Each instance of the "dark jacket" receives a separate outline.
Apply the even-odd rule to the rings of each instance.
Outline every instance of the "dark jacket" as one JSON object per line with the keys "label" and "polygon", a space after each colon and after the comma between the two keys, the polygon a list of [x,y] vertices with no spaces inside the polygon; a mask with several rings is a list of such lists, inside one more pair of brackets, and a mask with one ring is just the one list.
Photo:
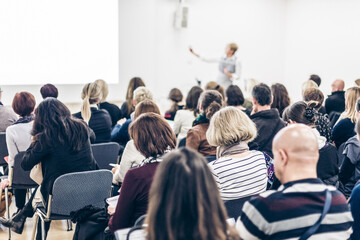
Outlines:
{"label": "dark jacket", "polygon": [[24,170],[27,171],[31,170],[35,165],[41,162],[42,167],[43,179],[41,186],[41,192],[46,202],[47,202],[49,194],[51,194],[54,181],[60,176],[67,173],[86,171],[98,169],[97,163],[93,157],[91,149],[90,141],[88,139],[79,152],[75,152],[71,151],[69,143],[61,144],[59,141],[51,144],[47,143],[41,143],[38,141],[33,142],[27,150],[23,158],[21,165]]}
{"label": "dark jacket", "polygon": [[355,123],[352,122],[350,118],[345,118],[341,120],[333,127],[332,131],[332,135],[331,139],[335,142],[336,147],[339,148],[341,144],[345,142],[350,138],[355,135],[356,135],[355,130],[354,132]]}
{"label": "dark jacket", "polygon": [[105,109],[110,115],[112,122],[112,127],[114,127],[118,121],[119,120],[122,118],[122,113],[119,107],[114,104],[112,104],[108,102],[103,102],[98,105],[100,109]]}
{"label": "dark jacket", "polygon": [[127,112],[129,111],[128,106],[126,100],[122,105],[121,107],[122,117],[123,118],[130,119],[130,116],[133,111],[130,111],[130,113]]}
{"label": "dark jacket", "polygon": [[129,129],[130,125],[133,121],[131,119],[127,119],[122,125],[116,124],[114,128],[111,133],[111,140],[112,142],[116,142],[123,146],[125,146],[126,145],[129,140],[130,142]]}
{"label": "dark jacket", "polygon": [[337,176],[339,171],[338,160],[337,150],[336,147],[328,143],[326,143],[324,147],[319,150],[319,159],[317,165],[317,176],[327,184],[330,185],[334,185],[336,184],[338,180]]}
{"label": "dark jacket", "polygon": [[272,150],[272,141],[277,132],[281,130],[281,129],[287,125],[280,118],[279,113],[277,109],[269,109],[271,110],[266,110],[258,112],[250,116],[250,119],[256,124],[258,135],[254,141],[248,144],[251,150],[257,150],[262,151],[273,157]]}
{"label": "dark jacket", "polygon": [[344,96],[345,92],[343,91],[337,91],[335,92],[334,92],[330,95],[328,97],[325,102],[325,105],[326,113],[329,114],[333,111],[342,113],[345,109],[345,98]]}
{"label": "dark jacket", "polygon": [[[112,126],[111,127],[112,123],[110,115],[106,110],[100,110],[92,106],[91,111],[91,116],[88,126],[94,131],[96,138],[95,143],[97,143],[110,142]],[[75,117],[80,119],[84,119],[81,116],[81,112],[79,112],[72,115]]]}

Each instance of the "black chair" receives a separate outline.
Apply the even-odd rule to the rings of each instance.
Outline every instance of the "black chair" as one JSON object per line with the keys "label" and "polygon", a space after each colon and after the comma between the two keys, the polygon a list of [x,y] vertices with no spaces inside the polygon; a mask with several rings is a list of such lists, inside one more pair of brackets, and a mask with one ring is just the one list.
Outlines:
{"label": "black chair", "polygon": [[250,196],[238,199],[232,200],[227,201],[224,203],[228,214],[229,218],[233,218],[236,220],[240,216],[242,212],[242,208],[246,201],[250,200],[250,198],[255,196],[257,195],[252,195],[254,196]]}
{"label": "black chair", "polygon": [[5,132],[0,132],[0,167],[2,167],[7,166],[7,162],[4,159],[4,157],[8,156],[8,151],[6,141],[6,136]]}
{"label": "black chair", "polygon": [[107,143],[91,144],[93,155],[98,164],[100,169],[104,169],[111,170],[112,168],[109,164],[111,163],[116,165],[117,161],[120,147],[118,143],[112,142]]}
{"label": "black chair", "polygon": [[337,151],[338,159],[338,165],[340,168],[345,158],[345,154],[344,156],[343,153],[345,146],[346,142],[342,143],[339,147]]}
{"label": "black chair", "polygon": [[179,141],[178,148],[185,147],[186,145],[186,137],[184,138]]}

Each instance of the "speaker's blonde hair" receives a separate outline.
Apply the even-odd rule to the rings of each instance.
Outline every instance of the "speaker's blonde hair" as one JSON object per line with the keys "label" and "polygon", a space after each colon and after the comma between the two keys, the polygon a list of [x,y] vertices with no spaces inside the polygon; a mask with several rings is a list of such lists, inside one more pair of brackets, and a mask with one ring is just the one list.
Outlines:
{"label": "speaker's blonde hair", "polygon": [[94,82],[99,85],[101,89],[102,93],[102,97],[101,102],[105,102],[109,92],[108,88],[108,84],[106,83],[107,82],[101,79],[99,79]]}
{"label": "speaker's blonde hair", "polygon": [[81,97],[83,101],[81,109],[81,116],[86,123],[88,124],[91,117],[91,113],[90,104],[98,103],[102,98],[102,93],[101,88],[97,83],[93,82],[94,83],[89,83],[84,86],[82,92]]}
{"label": "speaker's blonde hair", "polygon": [[215,113],[211,119],[209,127],[206,133],[206,137],[210,145],[215,146],[229,146],[236,143],[243,141],[247,143],[253,141],[257,135],[257,131],[255,123],[242,111],[235,107],[230,106],[222,109]]}

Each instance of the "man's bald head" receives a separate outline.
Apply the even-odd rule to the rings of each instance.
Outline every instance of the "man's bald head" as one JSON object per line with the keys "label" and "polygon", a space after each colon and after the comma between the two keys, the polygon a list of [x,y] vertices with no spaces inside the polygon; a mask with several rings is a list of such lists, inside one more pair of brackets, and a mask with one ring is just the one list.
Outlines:
{"label": "man's bald head", "polygon": [[275,165],[275,171],[276,175],[282,183],[306,178],[312,177],[316,178],[316,167],[319,156],[318,143],[317,138],[309,126],[301,124],[292,124],[278,132],[273,141],[273,149]]}
{"label": "man's bald head", "polygon": [[332,83],[331,88],[332,86],[332,92],[340,91],[344,91],[345,84],[343,80],[339,79],[337,79]]}

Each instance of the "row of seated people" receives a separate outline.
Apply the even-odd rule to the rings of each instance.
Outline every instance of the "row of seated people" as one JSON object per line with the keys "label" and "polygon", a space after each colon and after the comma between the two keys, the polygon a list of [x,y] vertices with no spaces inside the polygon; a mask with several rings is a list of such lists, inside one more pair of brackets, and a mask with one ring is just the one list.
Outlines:
{"label": "row of seated people", "polygon": [[[269,106],[271,103],[272,96],[270,88],[263,84],[261,84],[253,88],[254,107],[253,112],[250,117],[255,123],[255,125],[251,122],[246,122],[242,124],[237,124],[234,129],[230,132],[233,133],[232,138],[234,135],[237,142],[241,142],[243,143],[236,147],[240,147],[240,153],[247,153],[248,149],[243,142],[247,143],[249,142],[249,146],[256,141],[256,139],[263,136],[267,132],[271,132],[270,137],[266,140],[270,140],[270,147],[266,148],[260,148],[260,144],[257,143],[255,148],[250,147],[250,149],[257,149],[263,151],[263,153],[256,153],[250,157],[250,161],[261,163],[267,171],[271,170],[271,161],[268,156],[273,156],[273,153],[271,147],[272,140],[274,136],[279,129],[285,126],[285,123],[281,121],[278,113],[276,114],[277,110],[272,110]],[[221,113],[221,109],[223,102],[223,96],[219,92],[210,90],[202,93],[199,99],[199,108],[196,110],[200,112],[199,116],[195,121],[195,125],[187,134],[190,140],[192,135],[196,136],[192,138],[200,142],[204,141],[208,144],[209,148],[215,149],[215,154],[217,150],[213,147],[218,147],[219,155],[217,155],[217,158],[221,158],[221,154],[222,148],[228,150],[229,146],[228,143],[221,144],[221,142],[217,142],[218,139],[213,140],[209,137],[207,132],[211,132],[210,121],[217,112]],[[314,103],[310,102],[306,103],[302,102],[299,102],[292,105],[284,111],[283,116],[284,120],[288,123],[302,123],[312,127],[312,131],[317,135],[319,148],[317,149],[321,149],[326,146],[326,139],[321,138],[319,133],[314,128],[315,124],[314,123],[317,118],[317,112],[314,108]],[[262,115],[268,110],[276,115],[277,123],[272,126],[276,131],[269,131],[269,129],[265,129],[262,133],[258,123],[251,116],[255,117],[258,112]],[[268,182],[272,183],[271,177],[268,176],[265,185],[265,189],[263,187],[264,178],[260,182],[258,177],[254,179],[254,173],[249,173],[250,184],[258,184],[262,186],[258,190],[251,189],[251,191],[248,195],[258,194],[266,189]],[[248,128],[252,123],[257,129],[258,137],[254,134],[246,133],[249,135],[249,139],[243,139],[232,132],[240,129],[241,130],[240,126],[244,124],[244,128]],[[243,192],[242,186],[236,186],[237,183],[231,182],[227,185],[224,185],[227,191],[223,191],[227,194],[234,192]],[[130,129],[130,135],[131,135],[135,151],[138,151],[144,157],[148,158],[152,156],[148,156],[140,150],[141,146],[148,145],[150,138],[145,138],[146,142],[137,146],[135,142],[135,138],[132,134]],[[229,116],[236,116],[236,113],[237,112],[232,112],[227,118],[221,119],[220,122],[216,128],[222,130]],[[158,109],[153,102],[149,101],[144,101],[144,106],[146,102],[148,106],[154,105],[151,107],[155,110],[149,110],[154,112],[158,115]],[[196,127],[204,124],[206,128],[204,132],[204,130],[200,128],[202,132],[196,129]],[[84,87],[85,91],[92,89],[91,86],[96,84],[89,84]],[[332,172],[334,169],[333,159],[331,159],[331,163],[329,168]],[[196,145],[198,143],[195,141],[187,141],[187,146],[191,147],[192,145],[188,143],[195,142]],[[217,178],[217,182],[221,193],[221,182]],[[271,128],[270,121],[264,122],[264,126],[266,123],[270,129]],[[236,120],[247,115],[243,113],[243,116],[238,116],[234,119]],[[156,122],[159,123],[153,126],[156,128],[159,126],[160,118]],[[141,128],[141,132],[142,131],[140,135],[144,134],[144,127]],[[246,195],[246,194],[243,195],[235,196],[234,199],[238,198]],[[235,190],[230,188],[233,183],[235,187],[236,185]],[[140,113],[137,117],[146,110],[138,110]],[[201,152],[200,150],[193,147],[195,149],[199,152],[205,154],[207,152]],[[321,161],[319,161],[317,169],[319,175],[319,165]],[[168,148],[175,148],[169,143]],[[237,176],[235,179],[235,182],[241,177]],[[127,171],[125,171],[126,173],[123,181],[125,182]],[[214,175],[216,176],[215,168],[213,168]],[[142,125],[145,126],[149,126],[149,123]],[[277,126],[277,125],[283,123],[283,126]],[[235,162],[240,159],[234,158]],[[134,221],[135,217],[130,214]],[[265,147],[269,144],[266,141]],[[142,105],[140,101],[139,109]],[[260,174],[260,178],[265,177]],[[328,171],[326,169],[321,169],[320,170]],[[327,178],[323,178],[322,180],[327,180]],[[135,126],[136,119],[133,124]],[[155,144],[156,147],[160,144]],[[241,166],[237,166],[238,168],[243,167]],[[336,180],[334,180],[335,184],[336,186]],[[132,203],[137,201],[133,200]],[[85,96],[84,99],[88,99]],[[233,120],[228,122],[234,122]],[[332,155],[328,153],[328,156]],[[139,163],[145,162],[145,160]],[[228,199],[222,199],[226,201]],[[229,155],[228,153],[224,155]],[[217,163],[215,161],[213,164]],[[333,174],[330,178],[334,176]],[[157,108],[157,112],[155,112]],[[82,116],[86,116],[85,114]],[[158,134],[154,136],[158,136]],[[336,164],[338,164],[336,160]],[[212,166],[211,164],[208,166]],[[146,209],[146,207],[142,209]],[[306,119],[307,121],[303,120]],[[290,109],[293,108],[293,110]],[[331,147],[328,148],[331,149]],[[223,174],[223,172],[220,173]]]}

